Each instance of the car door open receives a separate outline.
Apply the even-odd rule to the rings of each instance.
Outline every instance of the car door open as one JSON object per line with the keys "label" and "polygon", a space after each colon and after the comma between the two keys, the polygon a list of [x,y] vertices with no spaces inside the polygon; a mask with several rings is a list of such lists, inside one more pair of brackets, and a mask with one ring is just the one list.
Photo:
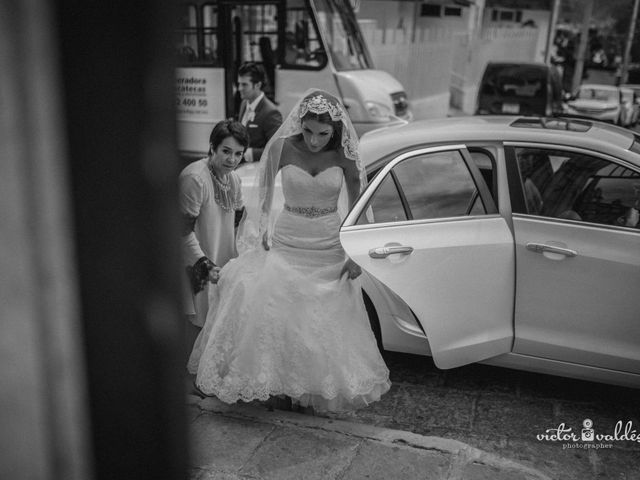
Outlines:
{"label": "car door open", "polygon": [[409,305],[425,330],[435,364],[440,368],[451,368],[510,352],[513,340],[514,264],[514,242],[506,221],[499,215],[486,185],[464,146],[452,146],[426,148],[402,154],[388,162],[367,188],[345,220],[340,232],[341,244],[351,258]]}

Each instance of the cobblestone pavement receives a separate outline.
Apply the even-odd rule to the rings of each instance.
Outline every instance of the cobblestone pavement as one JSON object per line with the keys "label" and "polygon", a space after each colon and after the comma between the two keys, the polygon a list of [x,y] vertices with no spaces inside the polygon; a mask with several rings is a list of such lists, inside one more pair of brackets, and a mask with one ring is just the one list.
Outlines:
{"label": "cobblestone pavement", "polygon": [[534,469],[454,440],[389,429],[281,410],[268,410],[264,405],[240,403],[228,405],[214,398],[204,398],[191,395],[187,398],[191,444],[189,479],[195,480],[396,480],[552,480],[548,476]]}
{"label": "cobblestone pavement", "polygon": [[[591,419],[595,435],[614,435],[616,423],[622,422],[622,434],[628,422],[632,422],[628,437],[640,436],[640,390],[630,389],[481,365],[473,365],[446,371],[437,370],[430,357],[385,352],[385,359],[391,371],[392,389],[378,402],[357,412],[335,418],[462,441],[480,449],[500,455],[539,470],[552,478],[573,479],[640,479],[640,437],[636,441],[604,440],[595,442],[538,440],[537,436],[562,424],[580,437],[584,419]],[[600,443],[611,448],[585,448],[585,444],[594,447]]]}

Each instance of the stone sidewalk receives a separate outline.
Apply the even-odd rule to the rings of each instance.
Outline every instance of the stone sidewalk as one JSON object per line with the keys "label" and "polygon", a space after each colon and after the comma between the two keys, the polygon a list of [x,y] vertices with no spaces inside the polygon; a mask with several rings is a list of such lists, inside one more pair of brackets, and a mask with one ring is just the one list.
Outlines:
{"label": "stone sidewalk", "polygon": [[538,471],[454,440],[414,434],[407,432],[277,410],[269,412],[265,407],[251,404],[226,405],[214,398],[204,398],[189,394],[187,404],[191,443],[190,480],[287,479],[322,480],[390,479],[495,480],[549,480],[547,476]]}

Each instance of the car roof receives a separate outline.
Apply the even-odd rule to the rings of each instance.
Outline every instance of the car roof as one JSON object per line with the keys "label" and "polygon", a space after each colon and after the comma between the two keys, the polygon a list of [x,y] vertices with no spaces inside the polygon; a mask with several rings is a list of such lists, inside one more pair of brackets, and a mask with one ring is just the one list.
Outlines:
{"label": "car roof", "polygon": [[593,84],[589,83],[591,84],[582,84],[578,87],[581,88],[586,88],[599,89],[606,90],[617,91],[619,87],[613,85],[603,84]]}
{"label": "car roof", "polygon": [[507,62],[501,61],[495,62],[491,61],[487,63],[487,65],[496,66],[516,66],[537,67],[541,67],[548,68],[549,66],[548,64],[541,62]]}
{"label": "car roof", "polygon": [[366,165],[395,153],[410,149],[441,144],[447,144],[481,142],[517,142],[546,143],[570,146],[577,146],[626,159],[640,166],[640,156],[630,151],[637,137],[629,130],[602,123],[580,119],[562,118],[549,118],[481,115],[483,116],[465,116],[416,121],[402,125],[383,128],[369,132],[362,137],[360,145],[361,158]]}

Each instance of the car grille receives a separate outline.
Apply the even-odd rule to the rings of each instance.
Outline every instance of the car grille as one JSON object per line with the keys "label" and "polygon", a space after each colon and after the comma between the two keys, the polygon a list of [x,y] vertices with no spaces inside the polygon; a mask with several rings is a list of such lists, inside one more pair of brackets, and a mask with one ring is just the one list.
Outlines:
{"label": "car grille", "polygon": [[399,117],[405,116],[408,112],[409,104],[407,100],[407,96],[405,92],[397,92],[391,94],[391,98],[394,105],[395,115]]}

